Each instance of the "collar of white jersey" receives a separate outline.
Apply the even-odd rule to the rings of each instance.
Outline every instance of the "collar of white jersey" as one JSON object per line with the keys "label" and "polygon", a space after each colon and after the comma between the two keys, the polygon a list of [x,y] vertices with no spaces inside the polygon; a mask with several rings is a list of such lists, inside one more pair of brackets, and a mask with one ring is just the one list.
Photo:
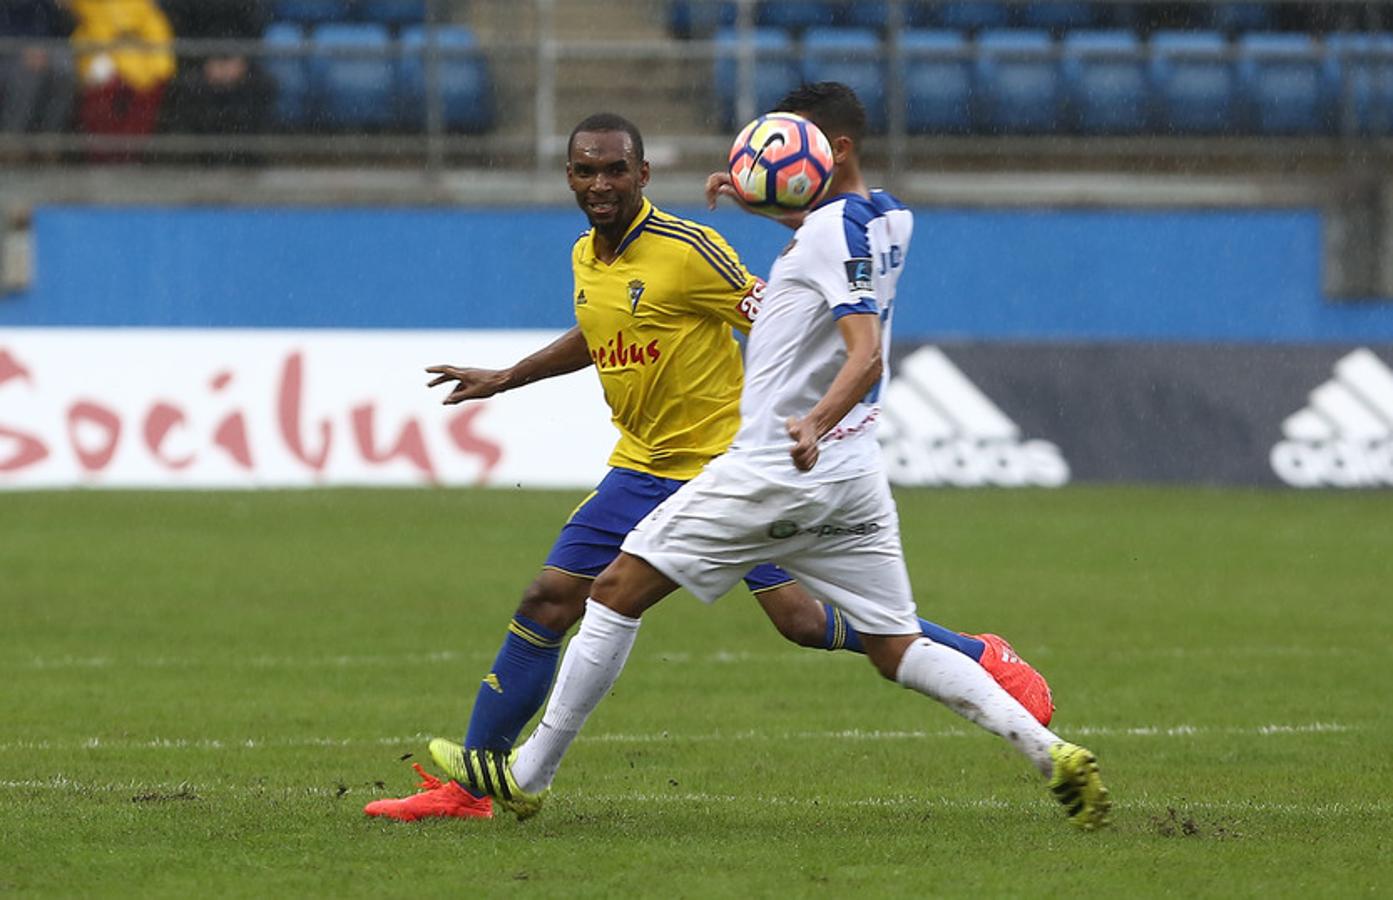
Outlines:
{"label": "collar of white jersey", "polygon": [[843,192],[825,198],[814,205],[809,211],[812,212],[832,204],[840,200],[850,200],[854,199],[869,203],[871,198],[854,192]]}
{"label": "collar of white jersey", "polygon": [[[645,197],[639,210],[623,236],[616,250],[616,260],[632,242],[638,238],[653,215],[656,209],[652,203]],[[597,259],[594,248],[595,230],[593,226],[586,235],[581,248],[581,261],[588,264],[596,264]]]}

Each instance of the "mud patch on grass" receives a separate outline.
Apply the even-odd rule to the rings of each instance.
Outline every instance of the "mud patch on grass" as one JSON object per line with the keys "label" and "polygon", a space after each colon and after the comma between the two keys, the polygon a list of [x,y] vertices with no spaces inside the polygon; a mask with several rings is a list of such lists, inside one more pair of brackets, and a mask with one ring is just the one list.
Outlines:
{"label": "mud patch on grass", "polygon": [[1159,836],[1220,840],[1234,839],[1242,836],[1230,823],[1217,822],[1203,823],[1190,814],[1181,812],[1174,807],[1168,807],[1165,815],[1153,815],[1149,820]]}
{"label": "mud patch on grass", "polygon": [[176,791],[172,792],[153,790],[134,795],[131,799],[132,803],[160,803],[182,801],[195,801],[201,798],[187,785],[180,785]]}

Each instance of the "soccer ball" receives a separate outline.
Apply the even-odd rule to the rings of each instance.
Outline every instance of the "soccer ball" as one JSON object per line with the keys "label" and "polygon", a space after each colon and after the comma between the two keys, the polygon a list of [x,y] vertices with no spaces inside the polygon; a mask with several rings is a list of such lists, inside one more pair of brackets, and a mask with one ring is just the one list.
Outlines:
{"label": "soccer ball", "polygon": [[810,121],[791,113],[780,112],[761,115],[742,129],[730,150],[728,167],[734,189],[743,201],[755,210],[769,214],[807,208],[822,196],[830,183],[834,163],[831,145],[820,129]]}

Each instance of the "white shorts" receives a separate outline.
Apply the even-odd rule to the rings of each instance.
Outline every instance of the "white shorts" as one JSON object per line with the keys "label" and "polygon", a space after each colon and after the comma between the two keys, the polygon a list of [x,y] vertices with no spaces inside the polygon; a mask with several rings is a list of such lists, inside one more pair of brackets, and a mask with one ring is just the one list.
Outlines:
{"label": "white shorts", "polygon": [[842,481],[792,486],[767,480],[757,469],[729,456],[717,458],[698,476],[659,505],[632,530],[622,545],[623,551],[640,557],[708,604],[732,589],[755,564],[770,562],[783,567],[812,594],[839,607],[860,633],[878,635],[919,634],[920,628],[902,552],[897,511],[882,471]]}

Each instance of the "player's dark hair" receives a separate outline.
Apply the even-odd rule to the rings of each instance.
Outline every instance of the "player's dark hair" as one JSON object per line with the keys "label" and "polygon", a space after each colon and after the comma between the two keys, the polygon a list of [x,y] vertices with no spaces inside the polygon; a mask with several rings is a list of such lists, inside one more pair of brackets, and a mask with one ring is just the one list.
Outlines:
{"label": "player's dark hair", "polygon": [[839,82],[820,82],[811,84],[804,84],[786,94],[774,107],[772,111],[801,113],[820,128],[829,139],[840,134],[850,136],[855,144],[859,145],[866,129],[867,120],[866,111],[854,91],[846,85]]}
{"label": "player's dark hair", "polygon": [[630,138],[638,161],[643,162],[645,158],[643,140],[637,126],[623,116],[612,113],[597,113],[587,117],[575,126],[568,139],[567,148],[567,158],[570,158],[576,135],[582,132],[625,132]]}

